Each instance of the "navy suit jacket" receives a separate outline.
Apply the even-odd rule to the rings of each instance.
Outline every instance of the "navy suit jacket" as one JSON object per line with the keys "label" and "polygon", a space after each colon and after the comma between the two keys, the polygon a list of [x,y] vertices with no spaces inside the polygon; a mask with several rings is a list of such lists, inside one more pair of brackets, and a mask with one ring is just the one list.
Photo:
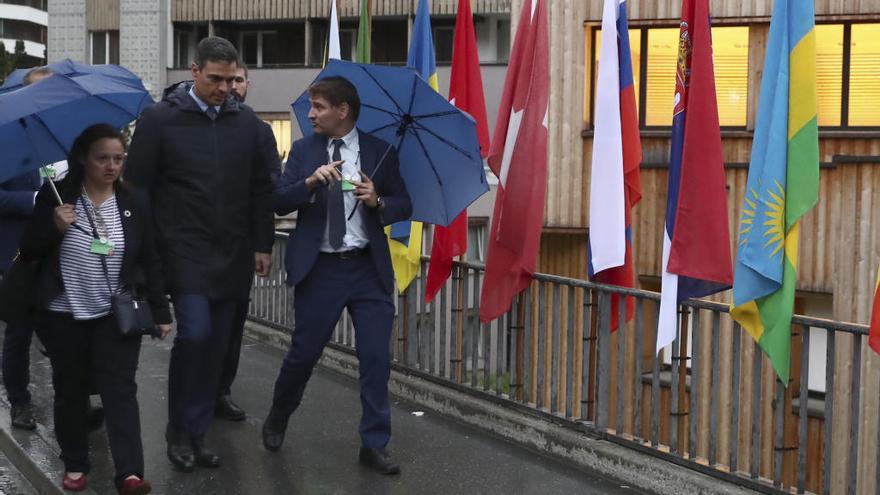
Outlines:
{"label": "navy suit jacket", "polygon": [[9,267],[18,249],[21,236],[33,212],[35,200],[35,193],[40,189],[42,181],[38,171],[32,171],[0,183],[0,272],[5,272]]}
{"label": "navy suit jacket", "polygon": [[[287,247],[286,256],[287,284],[296,285],[306,277],[317,259],[325,229],[327,218],[327,186],[319,186],[310,191],[304,181],[320,166],[328,163],[328,137],[316,134],[296,141],[293,146],[283,174],[277,184],[275,194],[272,200],[274,210],[281,216],[294,211],[298,212],[296,229],[291,233]],[[382,212],[360,203],[358,208],[363,216],[371,256],[383,285],[389,295],[393,292],[394,278],[388,243],[382,227],[410,218],[412,210],[410,198],[399,170],[399,160],[395,150],[392,146],[385,160],[372,179],[377,192],[385,206]],[[359,130],[360,168],[365,175],[372,175],[389,143]]]}

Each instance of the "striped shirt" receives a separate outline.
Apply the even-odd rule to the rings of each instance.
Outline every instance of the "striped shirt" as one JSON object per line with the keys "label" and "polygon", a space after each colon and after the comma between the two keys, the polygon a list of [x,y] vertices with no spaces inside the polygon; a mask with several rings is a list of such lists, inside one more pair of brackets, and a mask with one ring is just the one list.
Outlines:
{"label": "striped shirt", "polygon": [[50,311],[70,313],[75,320],[86,320],[102,317],[110,313],[110,293],[101,262],[101,257],[106,258],[110,282],[114,293],[118,288],[125,246],[124,233],[115,195],[112,195],[99,206],[95,208],[98,218],[94,218],[100,235],[106,235],[113,245],[112,252],[109,256],[92,253],[91,246],[93,239],[91,224],[85,210],[88,199],[82,198],[75,203],[76,225],[81,226],[82,230],[73,226],[67,229],[60,246],[60,264],[64,291],[47,306]]}

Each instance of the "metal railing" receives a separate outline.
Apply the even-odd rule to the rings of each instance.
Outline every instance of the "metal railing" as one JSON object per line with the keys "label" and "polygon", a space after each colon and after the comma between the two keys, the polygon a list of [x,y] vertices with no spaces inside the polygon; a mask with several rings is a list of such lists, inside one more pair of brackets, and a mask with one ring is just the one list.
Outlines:
{"label": "metal railing", "polygon": [[[878,463],[876,450],[860,457],[859,439],[866,436],[879,442],[878,431],[860,432],[862,403],[870,394],[861,394],[863,375],[861,360],[868,333],[865,326],[797,316],[792,321],[792,379],[788,387],[783,387],[756,343],[729,317],[727,305],[701,300],[681,304],[679,327],[674,343],[658,355],[654,351],[659,294],[537,273],[529,288],[514,300],[511,310],[489,324],[481,324],[478,315],[483,265],[456,262],[450,279],[430,304],[423,297],[427,261],[423,260],[419,276],[397,300],[397,311],[391,344],[393,360],[406,371],[561,422],[579,430],[766,493],[880,493],[880,468],[865,474],[864,467]],[[293,330],[293,292],[284,285],[283,256],[287,235],[278,233],[272,275],[255,281],[249,315],[252,320],[289,332]],[[811,344],[825,337],[825,391],[809,390]],[[333,335],[331,346],[350,351],[356,343],[351,317],[344,313]],[[849,377],[836,360],[842,346],[852,347]],[[617,306],[619,322],[625,320],[630,303],[633,317],[620,331],[612,332],[612,306]],[[835,427],[834,414],[844,414],[847,421]],[[611,299],[620,297],[627,303],[614,305]],[[874,382],[867,390],[880,390]]]}

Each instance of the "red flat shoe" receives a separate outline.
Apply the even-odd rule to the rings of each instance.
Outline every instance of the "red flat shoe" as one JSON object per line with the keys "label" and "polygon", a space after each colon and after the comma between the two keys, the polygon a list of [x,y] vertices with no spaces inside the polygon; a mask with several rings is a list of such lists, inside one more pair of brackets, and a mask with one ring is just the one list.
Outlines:
{"label": "red flat shoe", "polygon": [[123,481],[118,493],[121,495],[144,495],[150,493],[152,488],[149,481],[138,478],[130,478]]}
{"label": "red flat shoe", "polygon": [[70,478],[68,474],[69,473],[65,473],[62,482],[62,487],[64,490],[77,492],[82,491],[86,488],[87,483],[86,476],[84,475],[77,479]]}

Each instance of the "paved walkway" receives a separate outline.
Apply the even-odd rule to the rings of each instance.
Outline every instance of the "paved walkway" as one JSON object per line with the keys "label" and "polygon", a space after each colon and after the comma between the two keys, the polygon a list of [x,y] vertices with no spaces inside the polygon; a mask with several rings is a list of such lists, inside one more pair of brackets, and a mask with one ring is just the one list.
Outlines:
{"label": "paved walkway", "polygon": [[[147,475],[158,494],[472,494],[632,494],[638,492],[588,472],[581,471],[426,411],[421,415],[414,415],[421,407],[407,402],[393,401],[392,417],[394,434],[390,449],[402,468],[401,476],[385,477],[361,468],[357,463],[359,403],[356,381],[318,368],[309,385],[302,407],[292,418],[285,445],[277,455],[262,449],[259,431],[271,397],[271,389],[283,355],[279,350],[247,341],[243,351],[240,375],[233,389],[234,398],[251,414],[245,422],[235,423],[217,420],[208,436],[208,444],[222,455],[222,468],[214,470],[199,469],[190,475],[173,471],[165,456],[163,434],[166,421],[167,371],[170,342],[144,340],[139,373],[139,390]],[[32,385],[41,425],[37,433],[14,432],[14,438],[30,449],[32,458],[43,458],[43,470],[60,470],[60,463],[44,461],[57,458],[51,426],[51,392],[48,361],[33,350]],[[111,464],[104,429],[92,434],[92,472],[89,485],[98,493],[113,493]],[[4,464],[0,457],[0,493],[35,493],[26,485],[18,492],[5,485]],[[44,440],[41,453],[33,434]],[[57,482],[59,474],[51,471],[50,476]]]}

